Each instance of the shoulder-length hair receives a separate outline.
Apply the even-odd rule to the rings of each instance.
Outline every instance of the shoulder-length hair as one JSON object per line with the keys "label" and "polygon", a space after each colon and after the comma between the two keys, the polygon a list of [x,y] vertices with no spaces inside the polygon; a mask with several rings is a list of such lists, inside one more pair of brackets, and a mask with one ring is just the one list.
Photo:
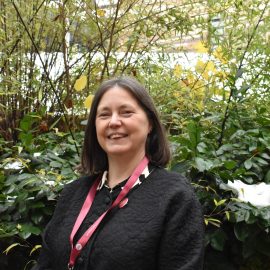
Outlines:
{"label": "shoulder-length hair", "polygon": [[81,169],[83,173],[88,174],[98,173],[108,169],[108,164],[107,155],[98,143],[95,124],[98,105],[104,93],[115,86],[118,86],[126,90],[133,95],[133,96],[145,112],[152,126],[152,130],[148,135],[145,152],[150,162],[155,165],[164,167],[170,161],[170,151],[164,129],[160,121],[157,111],[151,98],[146,90],[136,79],[129,77],[118,77],[103,82],[100,86],[95,95],[92,103],[87,125],[86,127],[82,152],[81,161]]}

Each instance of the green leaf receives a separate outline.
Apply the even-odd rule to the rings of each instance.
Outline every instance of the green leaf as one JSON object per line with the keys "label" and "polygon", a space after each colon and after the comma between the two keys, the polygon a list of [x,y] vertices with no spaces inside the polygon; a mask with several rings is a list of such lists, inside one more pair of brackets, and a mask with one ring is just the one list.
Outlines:
{"label": "green leaf", "polygon": [[203,142],[200,142],[197,146],[197,151],[200,153],[206,153],[207,149],[207,145]]}
{"label": "green leaf", "polygon": [[195,160],[195,164],[197,169],[201,172],[207,171],[211,169],[213,167],[213,163],[209,160],[205,160],[199,157],[196,157]]}
{"label": "green leaf", "polygon": [[15,190],[15,186],[14,185],[10,185],[10,187],[6,190],[2,192],[5,194],[10,194]]}
{"label": "green leaf", "polygon": [[224,247],[227,237],[225,233],[220,229],[216,230],[211,236],[210,239],[210,243],[212,247],[216,250],[221,251],[223,251]]}
{"label": "green leaf", "polygon": [[173,171],[175,171],[183,174],[184,173],[191,168],[191,165],[189,161],[183,161],[185,162],[180,162],[174,165],[171,169]]}
{"label": "green leaf", "polygon": [[261,157],[265,159],[270,160],[270,156],[266,153],[263,153],[259,155],[261,156]]}
{"label": "green leaf", "polygon": [[225,168],[229,170],[230,170],[236,167],[237,164],[238,163],[232,160],[228,160],[230,161],[225,161],[224,164]]}
{"label": "green leaf", "polygon": [[264,159],[259,157],[255,157],[254,160],[255,160],[259,163],[261,164],[259,165],[265,166],[269,165],[269,162],[264,160]]}
{"label": "green leaf", "polygon": [[252,163],[251,159],[247,159],[244,163],[244,165],[246,169],[247,170],[248,170],[252,167],[253,163]]}
{"label": "green leaf", "polygon": [[25,116],[20,122],[20,129],[25,132],[29,131],[31,128],[32,123],[32,119],[29,117]]}
{"label": "green leaf", "polygon": [[19,135],[19,137],[22,143],[27,147],[29,147],[31,144],[33,137],[34,136],[30,133],[25,133],[21,132]]}
{"label": "green leaf", "polygon": [[199,142],[200,142],[201,130],[197,123],[193,121],[190,121],[187,126],[188,133],[192,148],[193,149],[195,149]]}
{"label": "green leaf", "polygon": [[38,214],[33,214],[31,215],[31,219],[36,225],[41,224],[39,223],[43,220],[43,216],[40,212],[40,214],[36,213]]}
{"label": "green leaf", "polygon": [[26,173],[22,173],[24,174],[20,174],[18,177],[18,180],[22,180],[26,179],[31,178],[35,175],[32,174]]}
{"label": "green leaf", "polygon": [[30,237],[31,235],[31,233],[30,232],[22,231],[23,232],[19,232],[19,236],[23,238],[24,239],[26,239]]}
{"label": "green leaf", "polygon": [[57,161],[51,161],[50,164],[50,166],[55,168],[59,168],[63,167],[63,164]]}
{"label": "green leaf", "polygon": [[41,208],[45,207],[45,204],[43,202],[39,201],[40,202],[36,202],[31,204],[31,208],[35,209],[36,208]]}
{"label": "green leaf", "polygon": [[248,237],[250,233],[250,229],[249,229],[250,227],[248,226],[251,226],[244,223],[236,223],[234,226],[234,233],[236,237],[239,241],[244,242]]}
{"label": "green leaf", "polygon": [[22,224],[21,227],[20,232],[19,234],[25,239],[27,239],[31,234],[38,235],[42,232],[41,231],[40,228],[32,225],[26,224]]}

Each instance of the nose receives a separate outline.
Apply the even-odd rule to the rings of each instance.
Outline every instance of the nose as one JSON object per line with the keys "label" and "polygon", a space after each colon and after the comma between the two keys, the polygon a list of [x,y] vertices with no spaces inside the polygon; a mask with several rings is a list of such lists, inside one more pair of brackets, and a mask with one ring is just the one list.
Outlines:
{"label": "nose", "polygon": [[109,127],[113,127],[111,128],[117,127],[121,125],[121,120],[118,114],[114,113],[115,114],[112,114],[109,124]]}

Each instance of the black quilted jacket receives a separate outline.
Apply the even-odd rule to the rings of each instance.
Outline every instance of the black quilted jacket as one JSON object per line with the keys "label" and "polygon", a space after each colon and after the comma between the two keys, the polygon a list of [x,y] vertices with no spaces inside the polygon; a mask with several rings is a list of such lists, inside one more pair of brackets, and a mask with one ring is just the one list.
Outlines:
{"label": "black quilted jacket", "polygon": [[[192,188],[183,177],[176,173],[169,172],[161,168],[155,168],[153,172],[139,185],[133,188],[128,195],[128,203],[122,208],[115,208],[105,217],[95,233],[83,250],[75,265],[75,270],[202,270],[204,247],[204,228],[202,220],[201,206],[195,196]],[[83,177],[65,186],[58,202],[55,212],[43,235],[43,247],[37,264],[33,270],[67,270],[70,251],[69,237],[74,224],[85,198],[95,178],[91,177]],[[77,241],[83,233],[110,205],[119,193],[121,188],[121,184],[111,191],[104,186],[96,195],[93,205],[74,240]]]}

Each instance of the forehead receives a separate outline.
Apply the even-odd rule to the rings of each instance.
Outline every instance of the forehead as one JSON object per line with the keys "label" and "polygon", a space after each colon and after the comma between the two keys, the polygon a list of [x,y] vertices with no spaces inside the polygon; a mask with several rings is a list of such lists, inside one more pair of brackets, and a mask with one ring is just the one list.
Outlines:
{"label": "forehead", "polygon": [[137,100],[130,91],[125,89],[120,86],[116,85],[116,86],[109,88],[102,96],[98,104],[97,110],[98,109],[100,109],[104,107],[113,106],[134,105],[138,106],[139,104]]}

